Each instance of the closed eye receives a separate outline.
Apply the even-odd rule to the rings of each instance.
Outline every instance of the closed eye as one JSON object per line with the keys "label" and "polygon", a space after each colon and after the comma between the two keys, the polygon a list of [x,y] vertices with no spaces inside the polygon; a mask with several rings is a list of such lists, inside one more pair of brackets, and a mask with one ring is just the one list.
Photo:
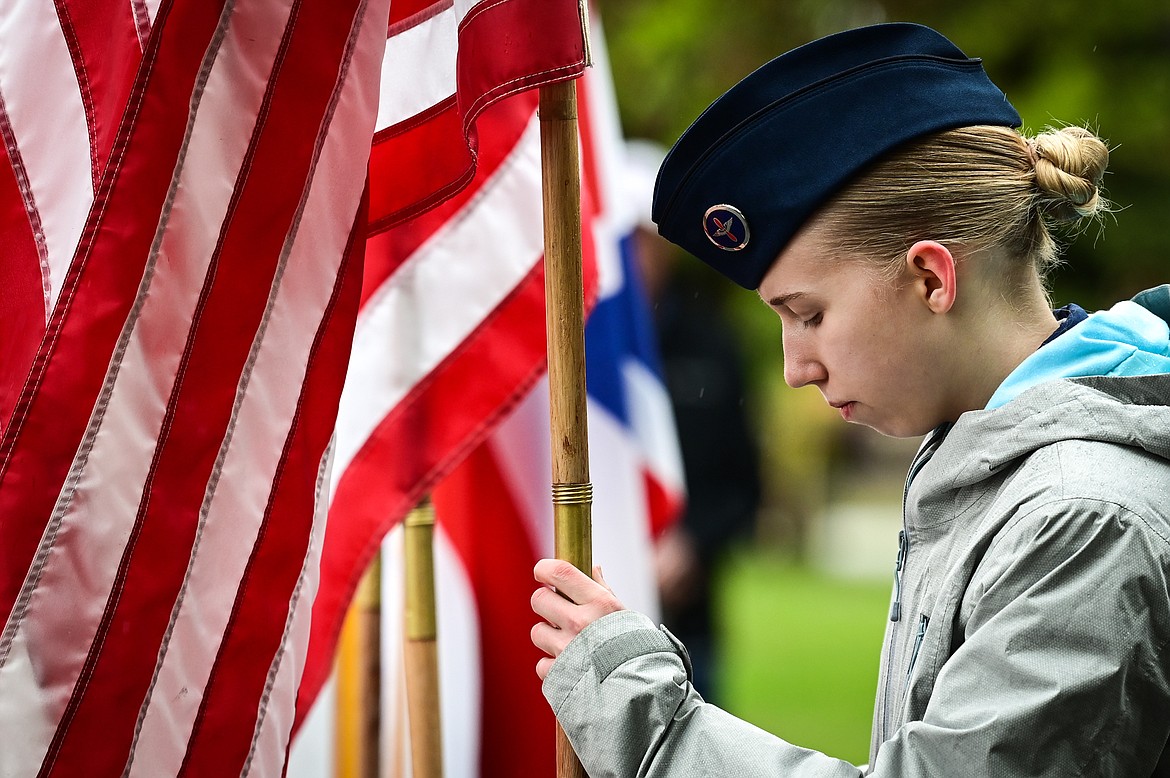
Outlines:
{"label": "closed eye", "polygon": [[819,312],[809,318],[801,320],[802,326],[809,328],[816,327],[822,322],[823,316],[823,312]]}

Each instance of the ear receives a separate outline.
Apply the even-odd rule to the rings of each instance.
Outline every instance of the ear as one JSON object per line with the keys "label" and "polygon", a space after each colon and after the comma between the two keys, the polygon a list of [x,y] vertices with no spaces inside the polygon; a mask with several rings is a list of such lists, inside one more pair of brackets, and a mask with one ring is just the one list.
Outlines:
{"label": "ear", "polygon": [[906,254],[906,268],[911,279],[912,292],[934,313],[946,313],[954,306],[957,294],[956,262],[950,250],[938,242],[926,240],[915,243]]}

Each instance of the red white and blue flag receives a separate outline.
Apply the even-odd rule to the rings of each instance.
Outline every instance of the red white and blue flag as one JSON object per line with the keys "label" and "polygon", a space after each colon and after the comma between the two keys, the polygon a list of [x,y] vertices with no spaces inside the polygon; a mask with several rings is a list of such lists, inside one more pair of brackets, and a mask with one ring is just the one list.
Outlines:
{"label": "red white and blue flag", "polygon": [[[477,445],[544,372],[545,358],[543,243],[537,86],[576,77],[586,68],[584,25],[577,0],[483,0],[476,2],[393,0],[381,73],[381,97],[370,165],[370,234],[350,367],[337,421],[336,460],[329,486],[330,506],[307,664],[299,695],[298,722],[306,715],[331,671],[334,648],[354,589],[388,531]],[[586,263],[586,288],[591,295],[596,283],[593,263]]]}
{"label": "red white and blue flag", "polygon": [[[547,382],[543,378],[517,395],[515,409],[432,490],[439,524],[436,540],[440,665],[445,775],[455,776],[553,775],[553,719],[533,670],[539,654],[529,641],[531,569],[536,559],[553,553]],[[653,535],[673,519],[682,501],[682,473],[669,402],[659,374],[649,315],[640,291],[630,237],[636,212],[620,179],[624,154],[604,49],[595,25],[592,42],[595,64],[578,83],[582,139],[583,211],[586,267],[596,267],[596,300],[586,328],[591,479],[595,486],[594,558],[605,567],[607,579],[631,606],[653,613],[658,609],[650,551]],[[382,759],[384,775],[409,775],[402,669],[401,533],[394,532],[384,546]],[[513,251],[519,245],[539,246],[541,226],[537,137],[523,134],[512,149],[515,160],[504,168],[530,176],[523,196],[474,199],[451,219],[510,225],[508,241],[472,237],[464,262],[491,265],[494,251]],[[294,745],[290,776],[331,774],[330,730],[333,706],[328,690]],[[539,313],[526,324],[543,342],[543,317]],[[480,381],[492,371],[491,362],[480,365]]]}
{"label": "red white and blue flag", "polygon": [[306,648],[324,525],[331,441],[359,301],[366,221],[366,172],[377,109],[379,68],[386,42],[388,0],[58,0],[54,3],[0,1],[0,230],[4,283],[0,290],[0,713],[0,776],[279,775],[284,767]]}

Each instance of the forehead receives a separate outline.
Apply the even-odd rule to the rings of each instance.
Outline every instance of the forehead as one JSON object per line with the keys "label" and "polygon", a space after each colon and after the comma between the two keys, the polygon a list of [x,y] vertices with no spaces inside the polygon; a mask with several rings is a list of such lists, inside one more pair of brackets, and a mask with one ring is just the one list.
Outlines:
{"label": "forehead", "polygon": [[800,299],[816,298],[823,300],[830,298],[838,299],[863,294],[874,297],[883,297],[890,284],[883,279],[879,265],[865,257],[843,255],[840,250],[813,230],[804,230],[790,242],[768,269],[757,290],[761,298],[769,304],[779,305]]}
{"label": "forehead", "polygon": [[760,295],[766,302],[799,294],[806,294],[826,283],[842,269],[842,265],[854,263],[844,263],[829,260],[830,253],[825,241],[813,230],[802,230],[775,259],[762,279],[758,291]]}

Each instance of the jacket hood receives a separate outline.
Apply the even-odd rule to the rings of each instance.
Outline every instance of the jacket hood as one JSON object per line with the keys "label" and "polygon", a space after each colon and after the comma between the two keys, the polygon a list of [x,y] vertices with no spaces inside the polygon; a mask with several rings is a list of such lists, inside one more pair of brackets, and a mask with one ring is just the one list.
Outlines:
{"label": "jacket hood", "polygon": [[[1046,445],[1068,440],[1098,441],[1139,448],[1170,462],[1170,284],[1150,290],[1107,311],[1096,313],[1034,354],[1010,375],[986,409],[963,414],[949,431],[932,459],[939,460],[923,470],[922,480],[946,479],[947,483],[920,484],[927,488],[961,488],[988,478],[1015,461]],[[1003,402],[995,403],[1001,392],[1009,397]]]}
{"label": "jacket hood", "polygon": [[1000,408],[1028,389],[1045,382],[1065,378],[1096,376],[1136,376],[1170,373],[1170,284],[1144,291],[1132,300],[1118,303],[1109,310],[1093,313],[1084,321],[1046,344],[1026,359],[1007,377],[988,402],[988,409]]}

